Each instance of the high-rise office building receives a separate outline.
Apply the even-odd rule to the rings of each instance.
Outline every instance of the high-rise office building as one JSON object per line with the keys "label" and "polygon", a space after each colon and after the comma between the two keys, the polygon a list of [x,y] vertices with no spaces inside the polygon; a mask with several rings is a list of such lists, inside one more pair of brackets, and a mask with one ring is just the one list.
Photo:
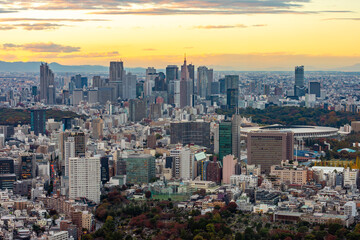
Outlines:
{"label": "high-rise office building", "polygon": [[99,88],[104,86],[104,83],[103,78],[102,80],[100,76],[93,76],[92,83],[92,87],[95,88]]}
{"label": "high-rise office building", "polygon": [[40,134],[44,135],[46,132],[46,119],[45,114],[46,116],[46,111],[42,109],[35,109],[31,110],[31,131],[33,131],[35,135],[39,135]]}
{"label": "high-rise office building", "polygon": [[159,72],[157,77],[155,79],[155,84],[153,90],[156,91],[167,91],[167,82],[166,84],[165,74],[163,72]]}
{"label": "high-rise office building", "polygon": [[70,130],[72,127],[73,123],[73,119],[69,117],[66,117],[62,119],[63,131],[68,130]]}
{"label": "high-rise office building", "polygon": [[222,163],[224,157],[228,155],[232,154],[232,125],[231,121],[224,121],[219,124],[219,130],[218,128],[219,134],[219,159]]}
{"label": "high-rise office building", "polygon": [[191,79],[189,79],[189,74],[187,66],[186,58],[185,56],[184,63],[181,67],[181,71],[180,88],[180,107],[182,108],[188,105],[188,86],[187,82]]}
{"label": "high-rise office building", "polygon": [[180,107],[182,108],[186,106],[192,106],[194,103],[194,82],[195,74],[194,65],[191,64],[187,65],[187,61],[185,56],[184,60],[184,64],[181,67],[180,91]]}
{"label": "high-rise office building", "polygon": [[100,157],[91,157],[89,158],[69,158],[69,198],[73,199],[81,197],[84,197],[97,203],[101,202],[100,201],[100,185],[101,181],[100,168]]}
{"label": "high-rise office building", "polygon": [[72,100],[72,105],[75,106],[79,105],[84,99],[84,93],[83,89],[76,89],[73,91]]}
{"label": "high-rise office building", "polygon": [[40,68],[40,100],[42,100],[47,104],[54,104],[55,102],[55,91],[54,78],[54,74],[46,63],[41,63]]}
{"label": "high-rise office building", "polygon": [[93,119],[92,122],[92,135],[93,139],[97,140],[101,140],[103,137],[103,130],[104,122],[102,118],[100,116],[99,118]]}
{"label": "high-rise office building", "polygon": [[168,84],[171,82],[169,81],[174,81],[179,79],[178,68],[178,66],[174,65],[168,65],[166,68],[166,83]]}
{"label": "high-rise office building", "polygon": [[240,128],[241,130],[242,117],[238,114],[234,114],[232,117],[231,123],[232,125],[232,153],[236,158],[240,159],[241,157],[241,137]]}
{"label": "high-rise office building", "polygon": [[304,66],[296,66],[295,69],[295,80],[294,91],[294,95],[297,97],[305,96],[306,90],[304,84]]}
{"label": "high-rise office building", "polygon": [[125,76],[125,78],[123,86],[123,98],[126,99],[135,99],[136,97],[136,91],[137,75],[134,75],[130,73],[127,73]]}
{"label": "high-rise office building", "polygon": [[213,81],[213,69],[208,69],[207,67],[203,66],[202,66],[198,68],[197,88],[197,93],[200,97],[205,98],[207,99],[211,94],[211,85]]}
{"label": "high-rise office building", "polygon": [[13,188],[14,183],[16,180],[15,170],[14,165],[14,160],[10,158],[0,158],[0,189],[2,190],[7,189],[12,190]]}
{"label": "high-rise office building", "polygon": [[180,152],[180,178],[184,180],[193,180],[194,176],[193,177],[194,161],[194,155],[189,148],[182,148],[182,150]]}
{"label": "high-rise office building", "polygon": [[125,76],[125,72],[123,62],[121,61],[117,61],[115,62],[110,62],[109,75],[109,83],[112,88],[113,86],[114,92],[114,96],[115,100],[123,98],[122,93],[123,95],[123,84]]}
{"label": "high-rise office building", "polygon": [[105,105],[109,100],[110,102],[113,101],[115,99],[115,95],[114,88],[110,87],[100,87],[98,90],[98,101],[101,105]]}
{"label": "high-rise office building", "polygon": [[220,94],[226,94],[226,89],[225,78],[221,78],[223,79],[219,79]]}
{"label": "high-rise office building", "polygon": [[238,89],[233,88],[231,89],[227,89],[227,108],[229,109],[233,109],[238,107],[239,92]]}
{"label": "high-rise office building", "polygon": [[4,136],[5,140],[12,137],[14,134],[14,126],[10,125],[0,125],[0,134],[4,134]]}
{"label": "high-rise office building", "polygon": [[138,82],[136,84],[136,98],[143,98],[144,96],[144,82],[142,81]]}
{"label": "high-rise office building", "polygon": [[222,174],[222,168],[220,162],[216,161],[216,157],[214,157],[215,159],[207,164],[206,171],[206,181],[212,181],[218,184],[221,184]]}
{"label": "high-rise office building", "polygon": [[74,137],[68,137],[68,138],[64,143],[64,153],[65,171],[65,176],[69,176],[69,159],[75,157],[75,142]]}
{"label": "high-rise office building", "polygon": [[188,91],[188,105],[194,107],[195,105],[195,97],[196,93],[195,84],[195,67],[193,64],[189,64],[187,68],[188,69],[189,79],[187,86]]}
{"label": "high-rise office building", "polygon": [[153,156],[146,154],[130,154],[126,159],[126,161],[127,183],[132,184],[145,184],[149,183],[152,179],[156,177],[155,170],[155,159]]}
{"label": "high-rise office building", "polygon": [[131,99],[129,102],[129,120],[133,122],[136,122],[141,121],[145,118],[147,118],[147,105],[145,100],[143,99]]}
{"label": "high-rise office building", "polygon": [[293,132],[278,132],[264,131],[262,132],[252,132],[248,133],[247,138],[247,154],[248,164],[261,165],[261,173],[269,174],[271,169],[271,165],[281,165],[281,161],[286,160],[293,160],[294,142],[294,136]]}
{"label": "high-rise office building", "polygon": [[109,170],[109,157],[108,157],[105,156],[100,158],[101,170],[101,180],[102,184],[103,184],[107,183],[110,179]]}
{"label": "high-rise office building", "polygon": [[62,159],[61,166],[64,167],[65,167],[65,143],[70,137],[73,138],[73,139],[75,143],[75,157],[80,157],[85,156],[86,145],[85,143],[86,139],[85,134],[84,132],[76,131],[72,132],[70,131],[66,131],[62,133],[61,133],[59,142],[60,141],[61,159]]}
{"label": "high-rise office building", "polygon": [[31,179],[36,177],[36,164],[34,155],[26,153],[19,155],[20,161],[20,179]]}
{"label": "high-rise office building", "polygon": [[226,75],[225,78],[225,94],[227,90],[228,89],[238,89],[239,87],[239,75]]}
{"label": "high-rise office building", "polygon": [[10,158],[0,158],[0,174],[11,174],[15,172],[14,164],[14,160]]}
{"label": "high-rise office building", "polygon": [[228,155],[224,157],[223,162],[223,169],[222,167],[223,173],[222,171],[223,177],[223,184],[230,184],[230,177],[233,175],[235,175],[235,166],[237,162],[235,157],[232,155]]}
{"label": "high-rise office building", "polygon": [[170,126],[170,132],[171,144],[176,144],[180,143],[184,145],[187,144],[193,144],[202,146],[206,147],[210,147],[210,123],[208,122],[178,122],[176,123],[171,123]]}
{"label": "high-rise office building", "polygon": [[311,81],[309,84],[309,93],[311,94],[315,94],[317,98],[318,97],[321,97],[321,89],[320,82],[315,81]]}
{"label": "high-rise office building", "polygon": [[153,67],[148,67],[146,70],[146,78],[144,86],[145,86],[144,91],[146,92],[144,92],[146,96],[151,96],[152,94],[153,89],[155,85],[155,80],[158,76],[159,78],[159,74],[157,74],[156,69]]}

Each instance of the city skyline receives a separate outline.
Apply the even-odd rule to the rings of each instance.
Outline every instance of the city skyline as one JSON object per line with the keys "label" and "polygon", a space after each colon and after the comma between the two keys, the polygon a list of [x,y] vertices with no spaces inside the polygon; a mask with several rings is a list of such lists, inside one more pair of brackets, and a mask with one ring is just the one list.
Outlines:
{"label": "city skyline", "polygon": [[109,61],[124,60],[128,67],[143,67],[152,66],[159,68],[174,64],[180,65],[183,54],[187,53],[189,63],[193,63],[197,66],[206,66],[220,70],[266,70],[284,68],[290,69],[295,65],[302,65],[319,70],[325,70],[354,65],[360,63],[360,49],[356,46],[360,39],[360,32],[351,30],[357,28],[360,22],[357,13],[360,8],[360,2],[352,0],[342,2],[318,0],[246,1],[198,1],[196,7],[186,0],[173,2],[165,1],[153,1],[146,3],[139,1],[90,1],[82,2],[58,0],[50,1],[1,1],[0,6],[0,32],[2,36],[0,43],[0,60],[5,61],[36,61],[57,62],[67,65],[93,64],[106,66]]}

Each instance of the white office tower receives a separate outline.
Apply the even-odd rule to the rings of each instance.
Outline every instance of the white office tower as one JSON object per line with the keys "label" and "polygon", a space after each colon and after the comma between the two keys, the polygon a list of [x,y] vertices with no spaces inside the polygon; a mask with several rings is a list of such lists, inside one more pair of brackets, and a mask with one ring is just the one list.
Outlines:
{"label": "white office tower", "polygon": [[187,148],[183,148],[180,153],[180,178],[184,180],[193,180],[193,172],[194,158],[194,154],[191,153],[190,149]]}
{"label": "white office tower", "polygon": [[126,99],[135,99],[136,97],[136,91],[137,75],[134,75],[130,73],[128,73],[127,75],[126,73],[125,80],[123,86],[123,98]]}
{"label": "white office tower", "polygon": [[180,107],[180,82],[179,80],[175,80],[174,83],[174,103],[176,107]]}
{"label": "white office tower", "polygon": [[65,176],[69,176],[69,158],[74,158],[75,156],[75,141],[73,137],[69,137],[67,141],[65,141],[64,146],[64,153],[65,171]]}
{"label": "white office tower", "polygon": [[146,73],[145,88],[145,95],[147,96],[151,96],[152,94],[152,90],[155,85],[155,78],[159,76],[156,72],[156,69],[152,67],[150,67],[146,69]]}
{"label": "white office tower", "polygon": [[69,198],[72,199],[80,197],[84,197],[97,203],[101,202],[100,201],[100,157],[92,157],[88,158],[69,158]]}

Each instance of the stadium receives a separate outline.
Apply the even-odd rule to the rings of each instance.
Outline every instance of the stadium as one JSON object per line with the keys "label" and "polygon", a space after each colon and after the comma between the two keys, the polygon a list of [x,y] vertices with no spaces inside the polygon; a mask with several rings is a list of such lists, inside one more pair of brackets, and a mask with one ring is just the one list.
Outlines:
{"label": "stadium", "polygon": [[294,134],[294,139],[297,140],[301,140],[315,138],[325,138],[334,136],[338,135],[338,133],[339,129],[335,128],[318,126],[313,126],[295,125],[291,126],[277,125],[270,125],[272,126],[254,127],[247,127],[241,128],[241,135],[242,137],[246,137],[249,132],[258,131],[277,131],[281,132],[288,131],[292,131]]}

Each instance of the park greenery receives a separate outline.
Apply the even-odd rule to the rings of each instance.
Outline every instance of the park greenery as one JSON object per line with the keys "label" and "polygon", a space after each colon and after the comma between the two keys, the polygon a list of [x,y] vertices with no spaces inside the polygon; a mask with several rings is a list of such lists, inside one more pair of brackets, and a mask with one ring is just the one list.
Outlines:
{"label": "park greenery", "polygon": [[[258,124],[265,125],[280,124],[289,126],[292,125],[313,125],[335,127],[339,127],[354,121],[360,120],[360,114],[357,113],[332,111],[324,109],[318,108],[292,107],[285,107],[271,106],[264,109],[244,108],[239,108],[239,114],[244,117],[251,117],[253,122]],[[216,113],[223,115],[231,116],[235,113],[235,109],[228,110],[226,109],[217,109]]]}
{"label": "park greenery", "polygon": [[297,223],[280,223],[271,221],[273,215],[267,214],[246,213],[237,209],[236,203],[232,202],[223,207],[215,206],[214,210],[202,215],[200,210],[194,209],[189,210],[176,207],[176,203],[170,199],[161,201],[152,199],[151,195],[147,194],[147,198],[140,200],[131,200],[124,196],[124,189],[119,188],[110,191],[108,194],[102,196],[101,204],[97,208],[95,214],[96,218],[103,223],[102,227],[92,233],[83,236],[83,239],[102,239],[106,240],[119,239],[153,239],[160,240],[171,239],[200,240],[210,239],[211,240],[229,240],[231,239],[240,240],[334,240],[338,239],[349,240],[360,239],[360,224],[347,228],[338,222],[334,221],[319,225],[301,221]]}
{"label": "park greenery", "polygon": [[[19,124],[30,124],[31,122],[31,110],[29,109],[16,109],[4,108],[0,108],[0,125],[13,125],[15,126]],[[84,117],[70,111],[63,111],[48,109],[45,115],[46,119],[55,119],[55,121],[60,121],[64,118],[79,118]]]}

